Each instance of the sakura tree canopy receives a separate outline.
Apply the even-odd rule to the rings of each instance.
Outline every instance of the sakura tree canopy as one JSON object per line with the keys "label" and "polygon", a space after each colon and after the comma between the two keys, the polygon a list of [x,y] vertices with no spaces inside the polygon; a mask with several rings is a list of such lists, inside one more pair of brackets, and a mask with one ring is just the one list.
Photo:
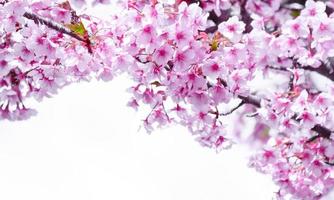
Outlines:
{"label": "sakura tree canopy", "polygon": [[[334,188],[334,72],[334,1],[268,0],[200,0],[195,1],[133,0],[97,0],[93,1],[77,0],[0,0],[0,120],[25,120],[37,113],[35,109],[28,106],[31,100],[41,101],[46,97],[52,97],[62,88],[73,83],[95,79],[111,82],[116,75],[125,74],[134,81],[128,91],[133,95],[127,104],[134,109],[150,108],[142,123],[148,132],[169,124],[180,124],[188,128],[200,144],[218,151],[228,148],[235,143],[246,143],[259,151],[250,160],[250,166],[263,173],[270,174],[273,180],[280,188],[275,195],[277,199],[296,199],[311,200],[320,199]],[[117,12],[106,12],[102,18],[89,13],[87,8],[92,6],[103,7]],[[246,139],[242,136],[247,131],[251,133]]]}

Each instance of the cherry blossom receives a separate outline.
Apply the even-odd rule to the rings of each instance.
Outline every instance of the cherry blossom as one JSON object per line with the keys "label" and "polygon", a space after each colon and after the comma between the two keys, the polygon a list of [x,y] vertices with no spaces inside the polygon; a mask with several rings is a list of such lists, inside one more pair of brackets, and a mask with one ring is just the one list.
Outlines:
{"label": "cherry blossom", "polygon": [[221,33],[231,41],[235,43],[240,41],[242,36],[243,30],[244,32],[245,27],[244,23],[240,21],[239,20],[237,16],[233,16],[227,21],[220,24],[218,30],[219,28],[219,32]]}
{"label": "cherry blossom", "polygon": [[[143,127],[149,132],[173,123],[185,126],[202,146],[212,148],[218,152],[238,144],[244,144],[257,151],[250,159],[250,166],[262,173],[269,174],[279,187],[275,197],[279,199],[320,199],[330,192],[334,185],[333,169],[334,161],[333,135],[334,127],[334,84],[333,61],[334,51],[333,6],[328,2],[308,0],[304,3],[277,0],[261,1],[256,0],[244,1],[215,0],[185,1],[135,0],[119,1],[98,0],[94,1],[74,0],[69,1],[29,0],[0,1],[0,59],[0,120],[26,120],[38,112],[28,104],[33,100],[39,101],[56,94],[64,87],[72,83],[94,79],[110,81],[120,74],[127,74],[133,82],[128,91],[131,95],[127,105],[141,112],[149,110],[143,121]],[[102,18],[85,13],[90,6],[113,6],[119,10]]]}

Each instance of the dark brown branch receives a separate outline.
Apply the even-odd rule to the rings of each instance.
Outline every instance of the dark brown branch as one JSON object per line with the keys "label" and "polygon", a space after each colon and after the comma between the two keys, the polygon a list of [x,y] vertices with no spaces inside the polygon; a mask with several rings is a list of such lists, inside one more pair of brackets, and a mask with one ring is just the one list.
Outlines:
{"label": "dark brown branch", "polygon": [[214,21],[212,22],[216,25],[210,27],[205,30],[206,33],[213,33],[218,30],[218,25],[223,22],[228,20],[231,15],[231,11],[229,10],[221,10],[221,14],[220,16],[216,16],[218,15],[213,11],[210,12],[209,15],[208,19]]}
{"label": "dark brown branch", "polygon": [[226,116],[231,114],[243,105],[245,104],[245,101],[242,100],[239,104],[228,112],[226,113],[222,113],[219,115],[223,116]]}
{"label": "dark brown branch", "polygon": [[315,68],[310,66],[300,67],[302,69],[310,71],[319,73],[320,75],[324,76],[333,81],[334,81],[334,74],[333,69],[330,68],[332,67],[331,62],[329,67],[324,63],[323,63],[317,68]]}
{"label": "dark brown branch", "polygon": [[317,124],[317,125],[314,126],[311,130],[318,133],[318,134],[312,137],[308,140],[307,139],[307,143],[313,142],[314,141],[319,138],[323,138],[330,139],[330,136],[333,131],[332,131],[327,128]]}
{"label": "dark brown branch", "polygon": [[[307,142],[311,142],[317,139],[318,138],[324,138],[329,139],[331,134],[334,132],[325,127],[320,125],[321,124],[316,124],[311,130],[317,133],[317,135],[310,138]],[[259,100],[254,97],[249,96],[245,97],[246,96],[240,96],[240,95],[237,97],[244,101],[246,104],[250,104],[256,106],[258,108],[260,108],[261,107],[260,100]]]}
{"label": "dark brown branch", "polygon": [[7,2],[8,4],[8,0],[0,0],[0,5],[2,5],[2,6],[6,4]]}
{"label": "dark brown branch", "polygon": [[250,104],[255,106],[259,108],[261,107],[260,100],[256,99],[255,97],[247,96],[246,97],[241,95],[239,95],[238,98],[242,100],[245,104]]}
{"label": "dark brown branch", "polygon": [[[315,68],[311,66],[297,66],[298,69],[301,69],[313,72],[315,72],[333,81],[334,81],[334,70],[331,62],[329,62],[329,64],[322,63],[318,68]],[[280,71],[284,71],[289,72],[288,68],[279,67],[267,66],[267,68]]]}
{"label": "dark brown branch", "polygon": [[291,93],[294,89],[294,81],[295,77],[293,73],[291,73],[289,80],[289,90]]}
{"label": "dark brown branch", "polygon": [[251,24],[252,20],[252,19],[249,13],[246,9],[246,6],[247,0],[243,0],[242,2],[241,0],[240,10],[241,20],[246,24],[244,33],[248,33],[251,32],[252,28]]}
{"label": "dark brown branch", "polygon": [[279,71],[289,72],[288,69],[289,68],[279,67],[267,66],[267,68]]}
{"label": "dark brown branch", "polygon": [[324,163],[331,166],[334,166],[334,163],[328,162],[330,161],[325,161]]}
{"label": "dark brown branch", "polygon": [[41,24],[47,26],[47,27],[62,33],[70,36],[80,41],[85,42],[86,42],[86,40],[70,30],[62,26],[43,18],[42,17],[35,14],[26,12],[23,16],[28,19],[32,20],[37,24]]}
{"label": "dark brown branch", "polygon": [[47,26],[47,27],[63,34],[65,34],[80,41],[85,43],[85,44],[88,49],[89,53],[92,53],[91,44],[91,42],[88,37],[86,38],[84,38],[78,35],[77,34],[61,25],[44,18],[35,14],[27,12],[25,12],[23,16],[28,19],[31,20],[32,20],[37,24],[41,24]]}

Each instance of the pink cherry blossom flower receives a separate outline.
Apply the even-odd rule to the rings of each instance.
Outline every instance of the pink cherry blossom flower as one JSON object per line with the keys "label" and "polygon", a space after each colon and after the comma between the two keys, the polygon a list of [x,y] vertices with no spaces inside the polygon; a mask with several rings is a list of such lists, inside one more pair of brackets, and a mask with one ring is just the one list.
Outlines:
{"label": "pink cherry blossom flower", "polygon": [[223,102],[225,103],[229,102],[232,96],[224,86],[220,85],[216,85],[209,89],[210,95],[212,99],[216,106]]}
{"label": "pink cherry blossom flower", "polygon": [[34,56],[32,52],[28,49],[27,48],[24,44],[20,43],[18,43],[14,45],[13,49],[15,50],[15,55],[16,53],[17,57],[21,57],[19,58],[23,60],[27,63],[30,63],[34,58]]}
{"label": "pink cherry blossom flower", "polygon": [[301,125],[306,128],[310,128],[314,127],[317,122],[315,116],[311,113],[307,111],[304,111],[296,118],[301,120]]}
{"label": "pink cherry blossom flower", "polygon": [[159,65],[166,65],[169,60],[172,59],[173,52],[174,52],[172,48],[168,45],[166,44],[160,47],[161,48],[156,49],[153,55],[153,60]]}
{"label": "pink cherry blossom flower", "polygon": [[194,55],[193,51],[189,49],[184,49],[186,50],[179,50],[175,52],[174,57],[174,65],[173,69],[175,69],[177,71],[183,71],[187,70],[190,66],[191,62],[195,55]]}
{"label": "pink cherry blossom flower", "polygon": [[220,24],[218,28],[219,32],[229,39],[231,42],[236,43],[240,41],[242,37],[242,34],[245,29],[245,24],[239,20],[237,16],[233,16],[227,21]]}
{"label": "pink cherry blossom flower", "polygon": [[137,42],[140,44],[145,44],[150,43],[155,39],[156,35],[155,29],[153,25],[149,24],[147,25],[145,25],[140,32],[140,34],[138,34]]}
{"label": "pink cherry blossom flower", "polygon": [[321,41],[322,40],[327,40],[331,37],[329,35],[333,33],[334,31],[334,24],[333,26],[334,19],[326,17],[325,17],[320,21],[315,21],[314,26],[314,30],[313,35],[316,39]]}
{"label": "pink cherry blossom flower", "polygon": [[307,0],[305,4],[305,10],[304,8],[301,12],[301,16],[306,17],[319,18],[317,19],[326,17],[325,11],[326,7],[326,5],[322,2],[316,1],[318,2],[316,2],[312,0]]}
{"label": "pink cherry blossom flower", "polygon": [[67,10],[59,8],[55,8],[57,9],[53,9],[50,14],[51,14],[52,17],[55,21],[60,22],[66,24],[70,24],[71,22],[71,13]]}
{"label": "pink cherry blossom flower", "polygon": [[309,28],[308,27],[305,23],[303,23],[302,18],[298,18],[296,19],[287,21],[285,25],[282,29],[283,34],[285,34],[298,38],[298,37],[307,38],[310,32]]}
{"label": "pink cherry blossom flower", "polygon": [[183,30],[180,26],[176,26],[176,30],[172,39],[175,40],[176,43],[179,48],[182,48],[189,45],[189,42],[193,39],[193,35],[190,31],[185,29]]}
{"label": "pink cherry blossom flower", "polygon": [[190,97],[189,95],[188,101],[192,104],[194,109],[203,111],[207,111],[208,107],[208,105],[209,99],[206,94],[200,91],[196,91],[198,92],[194,92]]}
{"label": "pink cherry blossom flower", "polygon": [[217,62],[213,60],[210,60],[206,62],[203,66],[203,71],[204,75],[205,75],[213,79],[214,79],[218,78],[221,74],[222,70],[222,68]]}

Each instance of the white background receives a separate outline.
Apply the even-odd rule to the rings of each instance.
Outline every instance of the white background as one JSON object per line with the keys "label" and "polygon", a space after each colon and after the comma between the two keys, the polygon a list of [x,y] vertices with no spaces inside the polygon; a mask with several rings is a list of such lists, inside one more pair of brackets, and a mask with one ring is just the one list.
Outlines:
{"label": "white background", "polygon": [[140,124],[140,117],[126,105],[129,96],[125,91],[128,84],[124,76],[107,83],[99,82],[75,84],[64,89],[53,98],[47,99],[38,105],[38,115],[26,121],[20,122],[0,121],[0,200],[76,200],[102,200],[106,199],[129,200],[216,200],[243,199],[270,200],[276,188],[269,178],[247,167],[247,152],[236,145],[230,150],[224,151],[218,154],[213,150],[201,147],[184,128],[172,126],[163,130],[158,130],[149,136],[143,130],[137,131]]}

